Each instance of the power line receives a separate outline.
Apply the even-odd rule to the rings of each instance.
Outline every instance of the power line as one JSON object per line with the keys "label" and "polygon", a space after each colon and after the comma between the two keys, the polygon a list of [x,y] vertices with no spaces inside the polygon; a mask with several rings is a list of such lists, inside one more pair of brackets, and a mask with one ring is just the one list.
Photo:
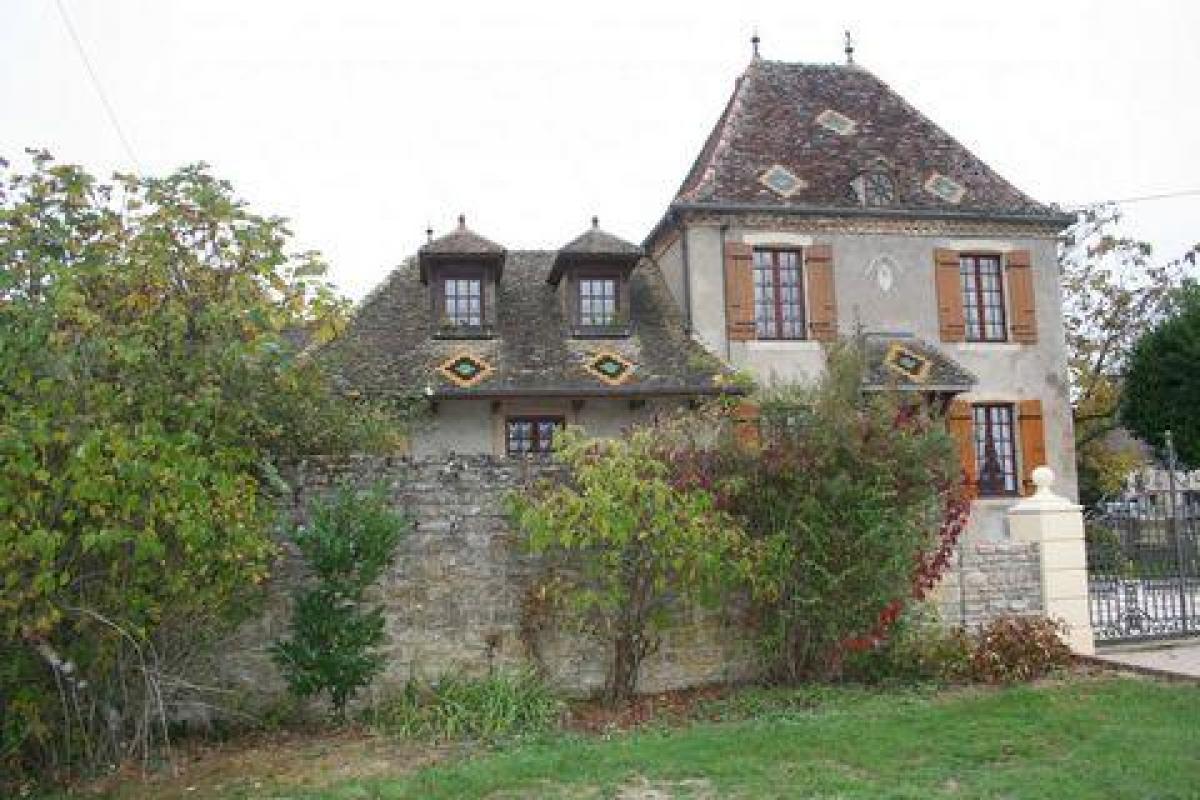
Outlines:
{"label": "power line", "polygon": [[93,86],[120,141],[127,155],[135,168],[138,172],[142,172],[140,164],[129,141],[105,92],[97,74],[90,61],[62,0],[56,0],[56,5],[62,20],[90,79]]}
{"label": "power line", "polygon": [[1071,207],[1073,209],[1082,209],[1097,205],[1112,204],[1121,205],[1142,202],[1196,196],[1200,196],[1200,188],[1191,189],[1137,196],[1120,199],[1112,199],[1082,204],[1078,204]]}

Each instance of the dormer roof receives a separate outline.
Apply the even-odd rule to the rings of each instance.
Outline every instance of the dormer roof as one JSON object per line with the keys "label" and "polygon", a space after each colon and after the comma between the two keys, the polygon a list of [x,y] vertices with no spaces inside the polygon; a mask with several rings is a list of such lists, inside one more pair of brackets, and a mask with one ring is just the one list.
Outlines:
{"label": "dormer roof", "polygon": [[604,231],[598,227],[598,218],[593,216],[591,228],[558,250],[550,274],[547,279],[550,284],[558,284],[566,267],[573,263],[610,264],[628,267],[634,266],[641,258],[644,252],[643,248]]}
{"label": "dormer roof", "polygon": [[496,279],[499,279],[506,251],[503,247],[467,228],[464,215],[459,215],[457,228],[449,233],[430,241],[418,249],[421,282],[428,282],[429,267],[437,263],[481,263],[492,264],[497,267]]}

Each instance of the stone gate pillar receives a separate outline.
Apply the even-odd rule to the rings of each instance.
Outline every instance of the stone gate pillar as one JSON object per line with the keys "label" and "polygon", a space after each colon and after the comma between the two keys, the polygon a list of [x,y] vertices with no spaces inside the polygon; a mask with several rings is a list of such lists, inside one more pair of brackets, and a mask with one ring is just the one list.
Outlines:
{"label": "stone gate pillar", "polygon": [[1038,543],[1040,552],[1043,611],[1048,617],[1062,619],[1069,627],[1067,642],[1075,653],[1094,655],[1094,642],[1089,609],[1088,586],[1082,507],[1051,491],[1055,476],[1050,468],[1041,465],[1033,471],[1032,480],[1037,488],[1035,493],[1009,509],[1008,516],[1010,533],[1015,540]]}

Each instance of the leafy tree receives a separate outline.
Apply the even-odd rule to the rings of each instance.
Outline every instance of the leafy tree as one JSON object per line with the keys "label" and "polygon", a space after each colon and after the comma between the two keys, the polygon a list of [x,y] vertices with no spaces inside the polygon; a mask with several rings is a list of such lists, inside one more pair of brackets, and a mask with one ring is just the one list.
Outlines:
{"label": "leafy tree", "polygon": [[289,343],[295,331],[321,342],[338,333],[347,307],[320,277],[324,265],[316,253],[289,254],[285,221],[254,214],[203,166],[190,166],[164,178],[117,177],[107,186],[77,167],[55,163],[47,153],[33,151],[31,170],[22,174],[0,160],[0,577],[0,644],[9,668],[0,671],[0,698],[21,697],[21,703],[0,701],[0,759],[45,770],[79,759],[107,763],[141,752],[165,735],[166,710],[181,686],[165,677],[201,645],[250,610],[273,554],[275,458],[313,451],[329,452],[387,445],[393,429],[389,414],[349,402],[333,391],[319,367]]}
{"label": "leafy tree", "polygon": [[589,439],[578,429],[569,429],[557,437],[556,456],[569,470],[565,480],[542,480],[528,492],[513,494],[510,507],[529,551],[547,556],[558,569],[542,588],[551,590],[584,629],[608,644],[611,662],[604,694],[608,702],[618,704],[634,695],[644,658],[655,650],[680,605],[708,598],[722,584],[740,540],[740,531],[729,515],[717,509],[713,493],[697,487],[680,487],[674,483],[672,455],[682,446],[684,419],[663,419],[654,424],[634,427],[618,440]]}
{"label": "leafy tree", "polygon": [[1200,250],[1199,244],[1177,259],[1156,263],[1150,244],[1119,234],[1120,208],[1109,204],[1085,209],[1066,234],[1059,253],[1081,498],[1090,502],[1120,486],[1128,472],[1142,461],[1142,456],[1134,443],[1110,435],[1119,425],[1118,414],[1129,356],[1138,337],[1166,313],[1172,293],[1182,285]]}
{"label": "leafy tree", "polygon": [[762,612],[766,649],[774,676],[791,681],[835,675],[847,650],[870,648],[882,641],[910,598],[920,598],[935,585],[947,566],[970,509],[961,492],[961,471],[952,442],[940,419],[900,395],[862,392],[863,356],[852,341],[829,346],[826,372],[814,387],[779,385],[761,397],[764,418],[773,422],[761,449],[730,448],[715,467],[722,503],[743,525],[753,543],[744,571]]}
{"label": "leafy tree", "polygon": [[344,716],[346,704],[361,688],[367,686],[384,666],[384,658],[376,649],[385,640],[383,608],[366,605],[365,592],[394,561],[396,546],[408,528],[408,520],[392,511],[382,486],[363,496],[343,486],[330,501],[317,502],[312,511],[312,524],[295,528],[291,536],[316,580],[314,585],[296,590],[290,638],[276,642],[272,653],[294,695],[304,698],[327,692],[336,715]]}
{"label": "leafy tree", "polygon": [[1200,467],[1200,288],[1192,284],[1176,294],[1176,306],[1169,316],[1138,340],[1130,359],[1125,394],[1121,407],[1121,419],[1135,435],[1158,447],[1165,446],[1164,431],[1171,430],[1180,462],[1193,468]]}

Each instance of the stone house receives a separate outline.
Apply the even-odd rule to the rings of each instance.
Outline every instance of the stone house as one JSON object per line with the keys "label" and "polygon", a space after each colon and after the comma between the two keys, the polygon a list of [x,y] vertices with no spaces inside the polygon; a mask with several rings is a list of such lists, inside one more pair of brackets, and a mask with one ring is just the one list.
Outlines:
{"label": "stone house", "polygon": [[508,250],[470,230],[461,217],[457,229],[426,244],[363,303],[346,337],[335,345],[346,381],[374,395],[426,394],[436,414],[413,436],[413,454],[518,454],[545,451],[556,427],[571,422],[602,436],[687,398],[730,392],[730,370],[746,371],[760,382],[812,379],[823,369],[822,343],[841,335],[862,334],[872,363],[868,388],[900,388],[947,407],[966,473],[978,496],[973,527],[984,539],[1003,540],[1005,511],[1032,488],[1032,469],[1049,464],[1067,495],[1077,494],[1055,239],[1072,218],[1023,194],[868,71],[857,64],[813,65],[766,61],[755,54],[665,214],[638,247],[593,227],[557,251]]}
{"label": "stone house", "polygon": [[660,268],[692,337],[733,367],[750,372],[761,382],[812,378],[823,368],[822,342],[840,334],[865,333],[872,356],[875,379],[949,405],[951,430],[959,441],[964,468],[978,496],[973,515],[973,535],[995,541],[1006,539],[1005,513],[1021,495],[1032,493],[1032,470],[1045,463],[1055,471],[1062,491],[1075,496],[1075,466],[1056,248],[1057,235],[1073,218],[1022,193],[861,66],[792,64],[762,60],[756,56],[736,82],[729,101],[669,207],[644,242],[649,259]]}
{"label": "stone house", "polygon": [[330,347],[342,379],[357,390],[381,398],[424,395],[432,412],[411,435],[411,455],[419,457],[443,454],[508,456],[549,452],[553,432],[564,424],[579,425],[597,436],[617,435],[624,426],[695,398],[733,391],[730,369],[686,334],[676,305],[656,264],[644,256],[642,248],[602,231],[594,217],[591,228],[557,251],[509,250],[470,230],[461,215],[456,229],[427,243],[362,303],[348,332]]}
{"label": "stone house", "polygon": [[[1052,466],[1063,494],[1076,495],[1065,347],[1056,257],[1056,236],[1072,219],[1020,192],[861,66],[772,63],[754,56],[670,205],[640,246],[608,234],[596,224],[557,250],[511,250],[471,230],[461,216],[455,229],[426,243],[363,301],[346,333],[325,349],[348,388],[379,398],[424,398],[432,413],[416,427],[407,456],[303,462],[293,477],[295,514],[339,481],[365,486],[382,482],[417,522],[380,590],[388,605],[390,679],[460,668],[477,671],[530,656],[521,609],[532,562],[513,548],[503,497],[543,469],[537,459],[509,458],[547,451],[558,427],[575,423],[600,436],[695,398],[737,392],[734,371],[748,372],[760,382],[812,379],[823,370],[823,343],[843,335],[862,335],[868,358],[865,390],[897,389],[947,409],[966,473],[977,494],[970,526],[937,597],[943,619],[970,627],[1000,614],[1049,612],[1072,620],[1082,652],[1091,649],[1081,523],[1073,505],[1044,491],[1025,500],[1037,465]],[[755,649],[728,621],[697,615],[684,621],[646,666],[642,689],[655,690],[745,677],[754,673]],[[605,659],[593,646],[566,640],[547,644],[543,657],[556,683],[585,691],[603,682]]]}

